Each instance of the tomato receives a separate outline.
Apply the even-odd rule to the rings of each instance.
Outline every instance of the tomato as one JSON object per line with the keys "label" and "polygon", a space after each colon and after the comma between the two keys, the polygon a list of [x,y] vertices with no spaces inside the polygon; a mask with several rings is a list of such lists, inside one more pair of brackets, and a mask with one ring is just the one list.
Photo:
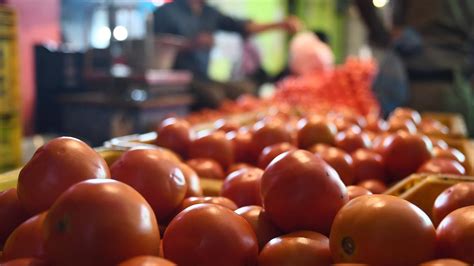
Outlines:
{"label": "tomato", "polygon": [[347,203],[338,213],[331,228],[330,245],[332,256],[335,262],[349,262],[366,263],[370,265],[417,265],[434,257],[436,249],[436,232],[428,216],[416,206],[405,200],[390,195],[366,195],[354,199]]}
{"label": "tomato", "polygon": [[197,173],[199,177],[203,178],[216,179],[224,179],[225,175],[224,171],[220,165],[220,164],[215,161],[211,159],[205,158],[195,158],[197,159],[192,159],[186,162],[186,164],[190,167]]}
{"label": "tomato", "polygon": [[13,188],[0,192],[0,246],[1,251],[5,242],[8,237],[13,231],[13,230],[28,218],[26,211],[22,206],[18,198],[16,188]]}
{"label": "tomato", "polygon": [[254,147],[252,145],[252,133],[240,130],[237,132],[230,132],[225,136],[232,141],[234,149],[234,156],[236,162],[242,162],[254,164],[257,160],[258,154],[254,151]]}
{"label": "tomato", "polygon": [[341,117],[337,117],[333,120],[332,121],[336,127],[337,131],[343,131],[347,130],[356,129],[360,130],[360,126],[353,122],[355,121],[350,121],[349,119]]}
{"label": "tomato", "polygon": [[185,195],[185,199],[186,197],[197,196],[203,196],[203,191],[201,186],[199,177],[197,174],[191,167],[184,163],[179,163],[179,167],[183,173],[187,186],[187,190]]}
{"label": "tomato", "polygon": [[401,107],[398,107],[390,114],[389,119],[394,118],[404,119],[408,119],[412,121],[415,125],[418,125],[421,121],[421,116],[419,112],[413,109]]}
{"label": "tomato", "polygon": [[351,200],[357,197],[365,195],[369,195],[373,194],[372,192],[365,188],[360,186],[347,186],[347,189],[349,200]]}
{"label": "tomato", "polygon": [[127,260],[118,264],[118,266],[176,266],[176,264],[170,261],[163,258],[151,256],[139,256]]}
{"label": "tomato", "polygon": [[61,137],[52,140],[38,149],[30,160],[22,169],[19,175],[18,182],[18,198],[27,211],[32,215],[37,214],[46,210],[50,207],[59,196],[63,192],[76,183],[93,178],[106,178],[110,177],[109,169],[106,163],[102,157],[85,143],[77,139],[68,137]]}
{"label": "tomato", "polygon": [[165,222],[176,208],[181,204],[187,192],[187,184],[183,173],[180,168],[178,163],[162,158],[157,150],[149,149],[142,149],[140,150],[131,150],[124,153],[111,167],[111,172],[114,179],[125,183],[131,186],[139,192],[148,202],[152,207],[159,222]]}
{"label": "tomato", "polygon": [[420,124],[419,123],[419,128],[424,134],[437,135],[445,135],[449,133],[449,128],[440,122],[436,120],[427,118],[423,118]]}
{"label": "tomato", "polygon": [[261,189],[263,200],[264,208],[271,220],[281,229],[286,232],[298,230],[311,230],[326,234],[328,233],[333,219],[337,212],[348,200],[346,188],[335,170],[318,157],[307,151],[301,150],[296,150],[285,153],[277,157],[266,169],[262,177]]}
{"label": "tomato", "polygon": [[292,143],[291,135],[288,131],[283,123],[279,122],[269,122],[259,121],[253,126],[252,145],[253,149],[256,154],[260,154],[263,149],[268,146],[279,143],[284,142]]}
{"label": "tomato", "polygon": [[449,159],[457,161],[462,164],[465,163],[466,159],[465,155],[461,152],[458,150],[454,148],[445,148],[445,149],[438,147],[433,147],[433,158],[440,158]]}
{"label": "tomato", "polygon": [[193,141],[191,142],[189,150],[189,158],[209,158],[214,160],[217,162],[225,169],[231,165],[234,161],[234,148],[232,142],[226,138],[226,134],[221,131],[215,132],[198,137]]}
{"label": "tomato", "polygon": [[417,171],[419,173],[441,173],[446,174],[465,175],[466,171],[464,167],[458,162],[453,160],[440,158],[434,158],[428,161],[427,161],[422,165],[420,167]]}
{"label": "tomato", "polygon": [[48,266],[49,264],[41,260],[34,258],[19,258],[21,259],[17,259],[5,262],[0,265],[4,266]]}
{"label": "tomato", "polygon": [[223,184],[221,192],[221,196],[231,199],[239,207],[251,205],[257,205],[261,206],[262,202],[260,190],[261,179],[263,174],[263,170],[256,168],[244,168],[244,169],[234,172],[227,176]]}
{"label": "tomato", "polygon": [[433,148],[433,154],[435,153],[434,148],[438,148],[442,150],[450,149],[449,148],[449,146],[446,141],[442,140],[443,139],[430,138],[431,142],[432,140]]}
{"label": "tomato", "polygon": [[258,243],[252,228],[246,220],[232,211],[224,207],[213,204],[199,204],[187,208],[176,216],[168,226],[163,238],[163,247],[165,258],[184,266],[189,265],[225,265],[229,266],[238,265],[254,265],[257,259],[258,253]]}
{"label": "tomato", "polygon": [[472,205],[474,205],[474,183],[468,182],[461,182],[450,187],[445,190],[440,194],[439,194],[434,203],[432,214],[434,224],[436,225],[439,224],[444,217],[456,209]]}
{"label": "tomato", "polygon": [[262,207],[258,206],[245,206],[234,211],[241,216],[250,224],[256,235],[258,242],[259,250],[261,250],[265,244],[275,237],[282,235],[282,233],[270,220],[268,216],[265,212]]}
{"label": "tomato", "polygon": [[202,203],[214,204],[222,206],[227,208],[231,210],[235,210],[238,208],[236,204],[231,200],[225,197],[190,197],[185,199],[179,209],[183,210],[193,205],[199,204]]}
{"label": "tomato", "polygon": [[388,131],[391,132],[403,131],[407,132],[411,134],[415,134],[417,131],[416,125],[414,124],[412,120],[401,118],[393,117],[395,118],[390,119],[388,123]]}
{"label": "tomato", "polygon": [[310,118],[303,118],[299,120],[297,125],[298,129],[297,134],[297,139],[298,147],[302,149],[307,149],[314,145],[318,143],[323,143],[331,145],[334,144],[335,136],[337,133],[337,128],[332,122],[326,121],[320,118],[312,117]]}
{"label": "tomato", "polygon": [[387,186],[381,181],[377,179],[368,179],[370,180],[365,180],[361,182],[360,182],[356,185],[364,188],[368,190],[374,194],[380,194],[384,193],[387,189]]}
{"label": "tomato", "polygon": [[297,148],[291,144],[286,142],[282,142],[284,143],[279,143],[268,146],[263,149],[259,157],[258,164],[259,168],[264,169],[266,168],[271,161],[279,155],[285,152],[292,150],[296,150]]}
{"label": "tomato", "polygon": [[157,133],[156,144],[162,147],[167,148],[177,153],[181,156],[185,158],[187,157],[187,152],[190,144],[194,137],[194,132],[188,122],[182,119],[176,118],[168,118],[161,122],[159,126],[156,131]]}
{"label": "tomato", "polygon": [[388,130],[388,123],[381,119],[377,119],[377,120],[368,121],[368,122],[365,128],[363,129],[373,132],[384,132]]}
{"label": "tomato", "polygon": [[317,154],[336,171],[341,179],[345,185],[349,185],[353,183],[354,179],[354,168],[353,161],[350,155],[340,149],[332,147],[327,148],[327,150],[324,146],[320,146],[315,148],[317,151],[319,148],[320,152],[315,154]]}
{"label": "tomato", "polygon": [[251,165],[246,163],[235,163],[229,167],[227,171],[227,175],[228,175],[236,171],[243,169],[249,168],[253,168],[255,167]]}
{"label": "tomato", "polygon": [[352,130],[347,130],[349,131],[344,131],[340,132],[336,135],[335,140],[336,147],[337,147],[349,153],[351,153],[361,148],[368,148],[371,146],[371,142],[368,136],[365,132],[355,132]]}
{"label": "tomato", "polygon": [[472,244],[474,240],[474,206],[468,206],[453,211],[442,220],[437,229],[438,245],[438,250],[441,256],[457,259],[473,264],[474,262],[474,247]]}
{"label": "tomato", "polygon": [[309,151],[315,153],[326,153],[329,149],[334,148],[329,145],[325,144],[316,144],[309,148]]}
{"label": "tomato", "polygon": [[225,119],[219,119],[214,122],[214,127],[216,130],[220,130],[226,132],[237,131],[240,127],[239,123],[236,121],[229,120]]}
{"label": "tomato", "polygon": [[420,266],[466,266],[470,265],[462,261],[454,259],[436,259],[438,260],[434,260],[426,262],[420,264]]}
{"label": "tomato", "polygon": [[369,179],[376,179],[384,181],[386,177],[385,166],[382,156],[376,152],[371,150],[365,149],[357,149],[352,155],[353,164],[354,170],[355,181],[358,182]]}
{"label": "tomato", "polygon": [[397,180],[404,178],[415,172],[423,163],[431,158],[432,144],[430,140],[425,136],[410,134],[403,132],[391,135],[385,138],[383,142],[382,152],[389,176]]}
{"label": "tomato", "polygon": [[109,179],[87,180],[73,186],[61,195],[48,212],[44,225],[45,247],[46,259],[56,265],[87,265],[91,266],[98,265],[114,265],[129,258],[142,255],[158,255],[159,251],[160,237],[157,221],[152,209],[145,199],[133,188],[123,183]]}
{"label": "tomato", "polygon": [[41,258],[44,254],[43,224],[46,216],[46,212],[35,216],[29,219],[16,228],[8,238],[5,244],[3,251],[2,259],[6,261],[21,258],[28,258],[32,257]]}

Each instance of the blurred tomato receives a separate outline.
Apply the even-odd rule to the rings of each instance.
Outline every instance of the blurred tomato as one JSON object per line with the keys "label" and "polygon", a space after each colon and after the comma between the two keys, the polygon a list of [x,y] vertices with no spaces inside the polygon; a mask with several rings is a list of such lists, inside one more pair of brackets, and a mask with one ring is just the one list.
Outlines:
{"label": "blurred tomato", "polygon": [[44,226],[45,245],[46,259],[56,265],[86,265],[90,266],[99,265],[114,265],[129,258],[141,255],[158,255],[159,250],[160,236],[157,222],[151,207],[141,195],[131,187],[115,180],[105,179],[101,180],[90,180],[79,183],[73,186],[61,195],[48,212]]}
{"label": "blurred tomato", "polygon": [[234,149],[234,156],[236,162],[243,162],[252,164],[256,163],[258,155],[254,150],[252,143],[252,133],[240,130],[237,132],[230,132],[225,135],[230,141],[231,139]]}
{"label": "blurred tomato", "polygon": [[159,146],[170,149],[178,154],[186,159],[189,146],[194,137],[194,132],[188,122],[182,119],[176,118],[168,118],[161,122],[156,131],[157,135],[156,144]]}
{"label": "blurred tomato", "polygon": [[21,259],[17,259],[5,262],[0,265],[4,266],[49,266],[49,264],[39,259],[33,258],[19,258]]}
{"label": "blurred tomato", "polygon": [[465,175],[466,173],[465,168],[458,162],[454,160],[439,158],[434,158],[427,161],[422,165],[420,167],[417,171],[419,173],[437,173],[461,175]]}
{"label": "blurred tomato", "polygon": [[378,119],[374,120],[368,121],[366,127],[363,129],[373,132],[384,132],[388,130],[388,123],[381,119]]}
{"label": "blurred tomato", "polygon": [[440,122],[440,121],[428,118],[423,118],[421,122],[418,127],[419,127],[420,131],[424,133],[424,134],[437,135],[445,135],[449,133],[449,128]]}
{"label": "blurred tomato", "polygon": [[318,155],[336,171],[341,179],[345,185],[351,185],[354,180],[354,168],[353,161],[350,155],[344,151],[340,149],[332,147],[327,148],[327,150],[324,146],[315,147],[315,150],[319,150],[321,152],[315,153]]}
{"label": "blurred tomato", "polygon": [[224,181],[221,192],[221,196],[231,199],[239,207],[251,205],[257,205],[261,206],[262,202],[260,190],[261,180],[263,174],[263,170],[256,168],[244,168],[228,175]]}
{"label": "blurred tomato", "polygon": [[227,171],[227,175],[228,175],[236,171],[243,169],[249,168],[253,168],[255,167],[251,165],[246,163],[235,163],[229,167]]}
{"label": "blurred tomato", "polygon": [[445,190],[440,194],[439,194],[434,203],[432,215],[434,224],[438,225],[444,217],[453,211],[460,208],[472,205],[474,205],[474,183],[470,182],[461,182],[450,187]]}
{"label": "blurred tomato", "polygon": [[298,121],[298,125],[297,138],[298,147],[302,149],[307,149],[316,144],[321,143],[330,144],[330,145],[334,144],[335,135],[337,134],[337,129],[335,125],[331,122],[325,120],[318,117],[313,117],[309,118],[303,118]]}
{"label": "blurred tomato", "polygon": [[458,150],[454,148],[449,148],[447,147],[443,149],[444,148],[437,147],[433,147],[433,158],[441,158],[455,160],[462,164],[465,163],[466,159],[465,155]]}
{"label": "blurred tomato", "polygon": [[6,242],[3,250],[2,259],[6,261],[21,258],[41,258],[44,254],[44,249],[43,226],[46,215],[46,211],[29,219],[16,228],[8,238]]}
{"label": "blurred tomato", "polygon": [[231,141],[226,138],[226,134],[221,131],[215,132],[198,137],[193,141],[191,142],[189,150],[189,158],[209,158],[214,160],[217,162],[225,169],[231,165],[234,161],[234,147]]}
{"label": "blurred tomato", "polygon": [[374,194],[380,194],[384,193],[387,189],[387,186],[381,181],[377,179],[368,179],[370,180],[365,180],[361,182],[357,183],[357,187],[358,186],[362,187],[368,190]]}
{"label": "blurred tomato", "polygon": [[211,159],[205,158],[195,158],[197,159],[192,159],[187,161],[186,164],[190,167],[197,173],[199,177],[203,178],[216,179],[224,179],[225,175],[224,171],[220,165],[215,161]]}
{"label": "blurred tomato", "polygon": [[12,188],[7,190],[0,192],[0,248],[1,251],[5,242],[8,237],[13,231],[13,230],[28,218],[28,215],[18,199],[17,192],[16,188]]}
{"label": "blurred tomato", "polygon": [[139,256],[127,260],[118,264],[118,266],[176,266],[176,264],[170,261],[163,258],[151,256]]}
{"label": "blurred tomato", "polygon": [[410,108],[398,107],[389,115],[389,119],[394,118],[404,119],[408,119],[412,121],[415,125],[418,125],[421,121],[421,116],[419,112],[415,110]]}
{"label": "blurred tomato", "polygon": [[148,202],[152,207],[160,223],[167,220],[174,210],[180,205],[184,198],[188,188],[184,175],[180,168],[178,163],[162,158],[158,151],[151,149],[142,149],[140,150],[131,150],[124,153],[111,167],[111,172],[114,179],[125,183],[131,186],[139,192]]}
{"label": "blurred tomato", "polygon": [[221,131],[226,132],[236,131],[240,128],[240,124],[236,121],[230,120],[223,118],[221,119],[219,119],[214,122],[214,128]]}
{"label": "blurred tomato", "polygon": [[327,246],[328,251],[329,249],[329,241],[328,237],[324,235],[317,232],[311,231],[307,231],[303,230],[301,231],[297,231],[280,236],[281,238],[292,237],[301,237],[310,239],[318,241],[326,244]]}
{"label": "blurred tomato", "polygon": [[337,214],[332,227],[330,237],[330,246],[334,262],[351,262],[366,263],[370,265],[415,265],[434,258],[436,246],[436,232],[428,216],[416,206],[405,200],[390,195],[366,195],[354,199],[347,203]]}
{"label": "blurred tomato", "polygon": [[360,186],[347,186],[347,189],[349,200],[351,200],[357,197],[365,195],[369,195],[373,194],[372,192],[365,188]]}
{"label": "blurred tomato", "polygon": [[296,230],[312,230],[326,234],[328,233],[333,219],[337,212],[348,200],[346,188],[334,169],[318,157],[309,152],[302,150],[288,152],[280,156],[278,160],[273,161],[266,169],[262,177],[261,189],[263,198],[264,208],[271,219],[278,227],[284,231],[289,232]]}
{"label": "blurred tomato", "polygon": [[416,125],[414,124],[412,120],[404,118],[392,117],[388,122],[388,131],[391,132],[403,131],[411,134],[415,134],[417,131]]}
{"label": "blurred tomato", "polygon": [[252,228],[246,220],[232,211],[224,207],[213,204],[199,204],[190,207],[181,212],[172,220],[164,234],[163,241],[163,246],[165,258],[172,260],[181,266],[192,265],[225,265],[229,266],[238,265],[254,265],[257,259],[258,253],[258,243]]}
{"label": "blurred tomato", "polygon": [[246,206],[235,210],[235,214],[236,213],[241,216],[250,224],[256,235],[258,243],[259,250],[261,250],[265,244],[275,237],[282,235],[282,233],[270,220],[265,212],[262,207],[258,206]]}
{"label": "blurred tomato", "polygon": [[386,176],[385,167],[382,156],[374,151],[366,149],[357,149],[352,155],[353,165],[354,169],[355,181],[358,182],[369,179],[376,179],[384,181],[386,180]]}
{"label": "blurred tomato", "polygon": [[437,229],[438,245],[438,251],[441,256],[458,259],[471,264],[474,264],[474,245],[472,244],[474,241],[474,206],[468,206],[453,211],[442,220]]}
{"label": "blurred tomato", "polygon": [[434,260],[426,262],[420,264],[420,266],[466,266],[470,265],[462,261],[454,259],[436,259],[438,260]]}
{"label": "blurred tomato", "polygon": [[347,130],[347,131],[340,132],[336,135],[335,140],[336,147],[337,147],[349,153],[351,153],[361,148],[368,148],[371,146],[371,142],[368,136],[365,132],[355,132],[351,130]]}
{"label": "blurred tomato", "polygon": [[296,150],[297,148],[291,144],[286,142],[282,142],[284,143],[279,143],[268,146],[263,149],[259,157],[258,163],[258,167],[262,169],[265,169],[271,161],[277,157],[279,155],[285,152],[292,150]]}
{"label": "blurred tomato", "polygon": [[435,148],[441,148],[439,149],[444,150],[449,148],[449,146],[445,140],[434,138],[431,137],[430,140],[432,141],[433,147],[433,148],[437,147]]}
{"label": "blurred tomato", "polygon": [[203,191],[201,187],[200,180],[198,175],[191,167],[184,163],[180,163],[179,166],[183,174],[186,181],[187,186],[187,190],[185,195],[185,199],[186,197],[197,196],[203,196]]}
{"label": "blurred tomato", "polygon": [[227,208],[231,210],[236,210],[238,207],[233,201],[225,197],[189,197],[184,200],[179,209],[179,210],[183,210],[193,205],[199,204],[202,203],[214,204],[222,206]]}
{"label": "blurred tomato", "polygon": [[258,156],[265,147],[275,144],[285,142],[291,143],[292,139],[290,134],[282,122],[269,122],[259,121],[253,126],[252,145],[254,151]]}
{"label": "blurred tomato", "polygon": [[87,179],[96,178],[106,178],[110,177],[109,169],[106,163],[102,157],[85,143],[77,139],[68,137],[61,137],[52,140],[38,149],[30,160],[22,169],[19,175],[18,184],[18,197],[21,203],[31,215],[37,214],[46,210],[50,207],[59,196],[63,192],[74,184]]}

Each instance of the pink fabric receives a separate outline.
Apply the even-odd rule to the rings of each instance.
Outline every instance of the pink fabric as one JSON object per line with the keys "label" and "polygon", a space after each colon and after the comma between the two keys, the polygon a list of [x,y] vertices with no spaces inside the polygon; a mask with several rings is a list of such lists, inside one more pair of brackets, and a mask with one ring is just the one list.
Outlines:
{"label": "pink fabric", "polygon": [[301,32],[294,36],[290,44],[290,70],[297,75],[304,75],[313,73],[317,71],[325,71],[333,68],[334,64],[334,56],[329,46],[319,40],[315,34],[311,32]]}

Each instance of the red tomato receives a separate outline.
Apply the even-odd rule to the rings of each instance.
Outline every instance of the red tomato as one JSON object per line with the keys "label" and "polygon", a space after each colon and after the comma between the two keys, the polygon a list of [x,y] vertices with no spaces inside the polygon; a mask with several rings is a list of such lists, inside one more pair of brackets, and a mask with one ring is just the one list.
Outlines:
{"label": "red tomato", "polygon": [[465,175],[466,173],[465,168],[458,162],[453,160],[440,158],[434,158],[421,165],[420,168],[416,171],[419,173],[441,173],[446,174]]}
{"label": "red tomato", "polygon": [[[449,148],[449,146],[446,141],[442,140],[443,139],[430,138],[431,142],[432,140],[433,148],[437,147],[436,148],[442,149],[440,150],[445,150]],[[433,152],[434,154],[434,149]]]}
{"label": "red tomato", "polygon": [[456,210],[447,215],[441,222],[437,228],[438,246],[438,250],[441,256],[462,260],[463,261],[472,264],[474,263],[474,245],[472,244],[474,241],[474,206],[468,206]]}
{"label": "red tomato", "polygon": [[225,197],[190,197],[185,199],[179,209],[183,210],[193,205],[199,204],[202,203],[214,204],[222,206],[227,208],[231,210],[235,210],[238,208],[236,204],[231,200]]}
{"label": "red tomato", "polygon": [[420,266],[466,266],[470,265],[462,261],[453,259],[436,259],[438,260],[434,260],[426,262],[420,264]]}
{"label": "red tomato", "polygon": [[220,165],[215,161],[211,159],[205,158],[195,158],[197,159],[192,159],[186,162],[186,164],[190,167],[197,173],[199,177],[203,178],[216,179],[224,179],[225,175],[224,171]]}
{"label": "red tomato", "polygon": [[440,122],[436,120],[427,118],[423,118],[420,124],[419,123],[419,128],[424,134],[437,135],[445,135],[449,133],[449,128]]}
{"label": "red tomato", "polygon": [[29,257],[41,258],[44,254],[44,249],[43,226],[46,215],[46,212],[35,216],[29,219],[16,228],[8,238],[6,242],[3,250],[2,259],[6,261],[21,258],[31,258]]}
{"label": "red tomato", "polygon": [[284,143],[279,143],[268,146],[263,149],[259,157],[258,164],[259,168],[264,169],[268,166],[269,163],[279,155],[285,152],[292,150],[296,150],[297,148],[291,144],[286,142],[282,142]]}
{"label": "red tomato", "polygon": [[252,134],[249,132],[245,132],[241,130],[237,132],[230,132],[225,136],[232,141],[234,149],[234,156],[236,162],[242,162],[254,164],[257,160],[258,154],[254,150],[252,143]]}
{"label": "red tomato", "polygon": [[438,225],[444,217],[456,209],[472,205],[474,205],[474,183],[468,182],[461,182],[450,187],[445,190],[440,194],[439,194],[434,203],[432,215],[434,224]]}
{"label": "red tomato", "polygon": [[297,139],[298,147],[302,149],[307,149],[314,145],[319,143],[323,143],[331,145],[334,144],[335,136],[337,133],[337,128],[332,122],[326,121],[320,118],[313,117],[308,119],[303,117],[298,123]]}
{"label": "red tomato", "polygon": [[263,174],[263,170],[256,168],[244,168],[244,169],[234,172],[227,176],[223,184],[221,192],[221,196],[231,199],[239,207],[251,205],[257,205],[261,206],[262,202],[260,190],[261,179]]}
{"label": "red tomato", "polygon": [[227,175],[228,175],[236,171],[243,169],[249,168],[253,168],[255,167],[251,165],[246,163],[237,163],[230,166],[227,171]]}
{"label": "red tomato", "polygon": [[346,131],[340,132],[336,135],[335,140],[336,147],[337,147],[344,150],[349,153],[351,153],[361,148],[368,148],[371,146],[371,142],[368,136],[365,132],[355,132],[351,130]]}
{"label": "red tomato", "polygon": [[239,123],[235,121],[224,119],[219,119],[214,122],[214,127],[216,130],[220,130],[226,132],[237,131],[240,127]]}
{"label": "red tomato", "polygon": [[289,232],[297,230],[311,230],[327,234],[329,231],[333,219],[337,212],[348,200],[346,188],[334,169],[318,157],[309,152],[302,150],[288,152],[280,156],[278,160],[274,160],[266,169],[262,177],[261,189],[263,198],[264,208],[270,218],[278,227],[284,231]]}
{"label": "red tomato", "polygon": [[367,126],[363,129],[373,132],[384,132],[388,130],[388,123],[381,119],[377,119],[377,120],[368,121]]}
{"label": "red tomato", "polygon": [[246,206],[235,210],[235,214],[236,213],[241,216],[250,224],[256,235],[258,242],[259,250],[261,250],[265,244],[269,242],[272,239],[278,236],[282,235],[282,233],[270,220],[265,212],[262,207],[258,206]]}
{"label": "red tomato", "polygon": [[192,141],[190,146],[189,153],[189,158],[209,158],[214,160],[217,162],[225,169],[231,165],[234,161],[234,154],[233,145],[231,141],[227,139],[225,133],[221,131],[217,131],[212,133],[201,136]]}
{"label": "red tomato", "polygon": [[433,150],[433,158],[440,158],[449,159],[457,161],[462,164],[465,163],[466,157],[465,159],[465,155],[458,150],[453,148],[445,148],[445,149],[438,147],[434,147]]}
{"label": "red tomato", "polygon": [[5,262],[0,265],[4,266],[47,266],[49,265],[45,262],[41,260],[34,258],[19,258],[21,259],[17,259]]}
{"label": "red tomato", "polygon": [[22,169],[19,175],[18,184],[18,197],[20,201],[29,213],[33,215],[47,210],[59,196],[63,192],[76,183],[93,178],[106,178],[110,177],[109,169],[106,163],[102,157],[85,143],[77,139],[68,137],[61,137],[53,140],[39,148],[27,164]]}
{"label": "red tomato", "polygon": [[316,144],[309,148],[309,151],[315,153],[326,153],[329,149],[334,148],[326,144]]}
{"label": "red tomato", "polygon": [[126,152],[112,165],[111,170],[114,179],[125,183],[131,186],[139,192],[148,202],[152,207],[157,217],[159,222],[165,222],[177,207],[179,207],[187,192],[187,184],[183,173],[180,168],[178,163],[163,158],[157,150],[149,149],[143,149],[139,150],[131,150]]}
{"label": "red tomato", "polygon": [[347,189],[349,200],[351,200],[357,197],[359,197],[365,195],[369,195],[373,194],[372,192],[365,188],[360,186],[347,186]]}
{"label": "red tomato", "polygon": [[24,209],[21,205],[18,199],[17,192],[16,188],[13,188],[0,192],[0,217],[2,217],[0,220],[0,250],[2,250],[5,242],[8,237],[13,231],[13,230],[28,218],[28,215]]}
{"label": "red tomato", "polygon": [[180,163],[179,166],[184,175],[184,177],[186,181],[187,186],[187,190],[185,195],[185,199],[186,197],[199,196],[203,196],[203,191],[201,187],[200,180],[198,175],[191,167],[184,163]]}
{"label": "red tomato", "polygon": [[368,179],[370,180],[365,180],[361,182],[360,182],[356,185],[364,188],[368,190],[374,194],[380,194],[384,193],[387,189],[387,186],[382,181],[375,179]]}
{"label": "red tomato", "polygon": [[141,195],[131,187],[118,181],[107,179],[100,180],[89,180],[76,184],[61,195],[48,212],[44,225],[46,259],[56,265],[86,265],[90,266],[99,265],[114,265],[129,258],[142,255],[158,255],[159,251],[160,236],[157,222],[151,207]]}
{"label": "red tomato", "polygon": [[366,149],[357,149],[352,155],[353,164],[354,168],[354,173],[356,182],[358,182],[369,179],[376,179],[384,181],[386,180],[386,175],[384,162],[382,156],[374,151]]}
{"label": "red tomato", "polygon": [[156,145],[167,148],[175,152],[181,156],[185,158],[187,157],[187,152],[190,144],[194,137],[194,133],[192,129],[190,124],[186,121],[182,119],[174,118],[168,118],[161,122],[159,126],[156,131],[157,133]]}
{"label": "red tomato", "polygon": [[328,251],[329,249],[329,241],[328,237],[324,235],[317,232],[312,231],[308,231],[302,230],[304,231],[297,231],[287,234],[280,236],[281,238],[292,237],[301,237],[310,239],[325,243],[327,246]]}
{"label": "red tomato", "polygon": [[127,260],[118,264],[118,266],[176,266],[176,264],[170,261],[163,258],[151,256],[139,256]]}
{"label": "red tomato", "polygon": [[409,134],[403,132],[391,135],[385,138],[383,144],[382,152],[389,176],[397,180],[404,178],[415,172],[422,164],[431,158],[432,144],[430,140],[425,136]]}
{"label": "red tomato", "polygon": [[389,120],[388,125],[388,131],[391,132],[403,131],[411,134],[415,134],[417,131],[416,125],[414,124],[412,120],[407,119],[403,118],[394,117]]}
{"label": "red tomato", "polygon": [[279,122],[267,122],[259,121],[254,125],[253,129],[252,142],[252,146],[255,152],[258,156],[265,147],[282,142],[286,142],[291,143],[292,139],[290,134],[286,128],[285,125]]}
{"label": "red tomato", "polygon": [[334,220],[330,236],[330,248],[334,262],[351,262],[366,263],[370,265],[417,265],[434,257],[436,246],[436,232],[428,216],[416,206],[405,200],[390,195],[368,195],[353,199],[340,210]]}
{"label": "red tomato", "polygon": [[258,243],[252,228],[246,220],[232,211],[224,207],[213,204],[199,204],[190,207],[178,214],[171,222],[167,228],[163,238],[164,257],[184,266],[189,265],[225,265],[229,266],[238,265],[254,265],[257,259],[258,253]]}
{"label": "red tomato", "polygon": [[354,180],[354,168],[353,161],[350,155],[340,149],[332,147],[327,148],[321,146],[314,148],[317,150],[319,149],[320,151],[317,155],[321,156],[322,159],[332,167],[334,168],[345,185],[351,185]]}
{"label": "red tomato", "polygon": [[421,116],[419,112],[410,108],[398,107],[390,114],[389,118],[393,118],[408,119],[412,121],[415,125],[419,124],[421,121]]}

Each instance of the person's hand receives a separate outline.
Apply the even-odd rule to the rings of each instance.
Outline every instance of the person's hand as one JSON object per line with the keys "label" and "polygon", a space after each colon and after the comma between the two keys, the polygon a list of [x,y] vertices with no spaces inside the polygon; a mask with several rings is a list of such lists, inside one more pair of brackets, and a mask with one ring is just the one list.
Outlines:
{"label": "person's hand", "polygon": [[204,32],[198,34],[194,41],[197,48],[209,48],[213,46],[214,44],[214,37],[212,33]]}
{"label": "person's hand", "polygon": [[283,23],[286,30],[290,33],[294,33],[299,31],[303,28],[303,24],[299,18],[295,16],[289,16]]}

